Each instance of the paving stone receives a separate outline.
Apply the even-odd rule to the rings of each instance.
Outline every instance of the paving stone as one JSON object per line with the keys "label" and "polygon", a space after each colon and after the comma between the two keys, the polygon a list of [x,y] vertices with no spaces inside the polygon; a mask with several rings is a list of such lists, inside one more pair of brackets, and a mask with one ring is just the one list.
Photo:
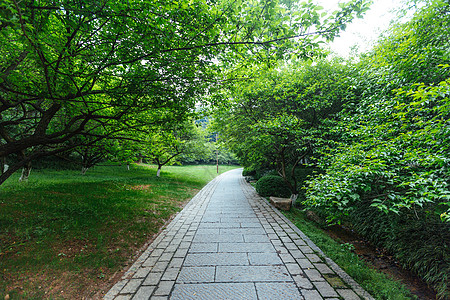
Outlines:
{"label": "paving stone", "polygon": [[284,246],[289,250],[298,250],[298,246],[293,243],[285,243]]}
{"label": "paving stone", "polygon": [[227,266],[234,265],[250,265],[246,253],[189,253],[186,257],[184,264],[184,266],[208,266],[215,265],[219,266],[223,265]]}
{"label": "paving stone", "polygon": [[303,271],[305,272],[305,273],[311,281],[325,281],[325,279],[323,277],[317,270],[313,269],[308,269]]}
{"label": "paving stone", "polygon": [[178,275],[180,271],[180,268],[168,268],[163,274],[161,280],[169,281],[176,280]]}
{"label": "paving stone", "polygon": [[147,277],[147,276],[151,270],[153,268],[149,267],[143,267],[139,268],[133,276],[133,278],[143,278]]}
{"label": "paving stone", "polygon": [[299,246],[299,248],[304,254],[313,253],[315,252],[308,246]]}
{"label": "paving stone", "polygon": [[344,297],[344,300],[360,300],[360,298],[353,290],[349,289],[338,289],[336,290],[343,299]]}
{"label": "paving stone", "polygon": [[300,274],[301,275],[296,275],[292,276],[295,282],[299,288],[304,289],[312,289],[313,287],[313,285],[309,279],[304,276]]}
{"label": "paving stone", "polygon": [[136,292],[136,291],[140,285],[142,283],[143,279],[131,279],[124,287],[120,292],[122,294],[130,294]]}
{"label": "paving stone", "polygon": [[206,234],[213,235],[220,234],[220,228],[202,228],[197,230],[196,234]]}
{"label": "paving stone", "polygon": [[220,230],[220,234],[234,234],[238,235],[253,234],[261,234],[263,235],[267,233],[261,228],[223,228],[221,229]]}
{"label": "paving stone", "polygon": [[326,264],[322,263],[315,263],[314,266],[320,273],[325,274],[332,274],[334,273]]}
{"label": "paving stone", "polygon": [[297,263],[299,264],[301,268],[305,269],[309,269],[314,268],[313,264],[307,259],[306,258],[304,259],[296,259]]}
{"label": "paving stone", "polygon": [[302,270],[298,264],[294,263],[286,263],[285,265],[291,275],[297,275],[302,273]]}
{"label": "paving stone", "polygon": [[296,249],[297,250],[289,250],[289,252],[292,256],[293,257],[296,259],[306,258],[305,256],[300,250]]}
{"label": "paving stone", "polygon": [[199,243],[203,242],[207,243],[218,242],[244,242],[243,235],[241,234],[219,234],[221,235],[215,234],[196,234],[193,240],[194,243]]}
{"label": "paving stone", "polygon": [[301,292],[305,300],[319,300],[323,299],[317,290],[302,290]]}
{"label": "paving stone", "polygon": [[113,299],[115,300],[128,300],[132,298],[132,295],[118,295],[118,296]]}
{"label": "paving stone", "polygon": [[218,266],[216,269],[216,282],[247,282],[270,281],[292,281],[292,280],[284,266]]}
{"label": "paving stone", "polygon": [[252,242],[265,243],[269,243],[270,241],[268,238],[268,236],[264,234],[258,235],[245,235],[244,233],[244,242]]}
{"label": "paving stone", "polygon": [[295,284],[291,283],[256,283],[256,289],[259,300],[269,300],[280,299],[287,300],[291,299],[293,300],[297,300],[302,298]]}
{"label": "paving stone", "polygon": [[315,254],[305,254],[305,255],[310,261],[314,263],[318,262],[322,262],[321,258]]}
{"label": "paving stone", "polygon": [[336,292],[327,282],[323,281],[324,282],[313,282],[314,285],[322,296],[325,297],[338,297],[338,295]]}
{"label": "paving stone", "polygon": [[174,258],[184,258],[188,252],[189,249],[187,248],[183,248],[185,249],[178,249],[174,254]]}
{"label": "paving stone", "polygon": [[258,222],[253,223],[251,222],[243,222],[245,223],[240,223],[240,227],[243,228],[259,228],[263,229],[260,223]]}
{"label": "paving stone", "polygon": [[104,300],[108,300],[116,298],[115,297],[120,291],[128,282],[128,280],[122,280],[118,282],[105,294],[104,299]]}
{"label": "paving stone", "polygon": [[248,257],[251,265],[279,265],[284,264],[276,253],[248,253]]}
{"label": "paving stone", "polygon": [[169,263],[169,261],[158,261],[154,266],[152,269],[152,272],[163,272],[165,270]]}
{"label": "paving stone", "polygon": [[132,298],[132,300],[146,300],[150,299],[152,293],[155,289],[155,286],[142,286]]}
{"label": "paving stone", "polygon": [[149,273],[145,280],[144,279],[143,285],[157,285],[159,282],[161,278],[163,273],[160,273],[153,272]]}
{"label": "paving stone", "polygon": [[170,262],[168,268],[180,268],[182,266],[184,259],[182,258],[173,258]]}
{"label": "paving stone", "polygon": [[283,253],[278,255],[280,256],[280,257],[285,264],[288,263],[294,263],[297,261],[288,253]]}
{"label": "paving stone", "polygon": [[193,299],[200,300],[223,299],[241,299],[256,300],[257,298],[256,291],[253,283],[213,283],[209,284],[177,284],[174,289],[171,295],[171,300],[189,300]]}
{"label": "paving stone", "polygon": [[275,248],[273,247],[271,243],[219,243],[219,252],[230,252],[237,253],[244,252],[248,253],[251,252],[255,253],[268,252],[275,252]]}
{"label": "paving stone", "polygon": [[170,293],[175,282],[176,281],[160,281],[159,286],[158,284],[157,288],[154,293],[155,296],[168,296]]}
{"label": "paving stone", "polygon": [[341,278],[334,274],[323,274],[324,277],[329,284],[334,288],[339,288],[344,289],[342,288],[347,288],[346,284],[343,282]]}
{"label": "paving stone", "polygon": [[160,256],[159,261],[168,261],[173,257],[174,253],[170,252],[166,252],[164,253]]}
{"label": "paving stone", "polygon": [[184,283],[201,283],[214,282],[215,272],[215,267],[183,267],[181,270],[177,280],[177,282]]}
{"label": "paving stone", "polygon": [[193,253],[212,252],[218,252],[218,243],[192,243],[192,244],[189,250],[189,253]]}

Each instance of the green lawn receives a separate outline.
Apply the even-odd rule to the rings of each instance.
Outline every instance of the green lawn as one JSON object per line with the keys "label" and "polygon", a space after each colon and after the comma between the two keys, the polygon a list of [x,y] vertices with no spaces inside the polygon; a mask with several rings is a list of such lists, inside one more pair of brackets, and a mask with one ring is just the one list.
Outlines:
{"label": "green lawn", "polygon": [[[96,293],[107,288],[113,275],[122,269],[138,250],[156,233],[172,215],[180,210],[183,204],[216,175],[216,166],[178,166],[164,167],[160,178],[156,178],[156,168],[152,166],[141,166],[133,165],[129,171],[124,167],[96,167],[83,176],[76,171],[33,170],[28,183],[17,183],[18,173],[0,187],[0,300],[8,293],[11,299],[72,298],[94,298]],[[220,166],[221,173],[237,167],[227,166]]]}

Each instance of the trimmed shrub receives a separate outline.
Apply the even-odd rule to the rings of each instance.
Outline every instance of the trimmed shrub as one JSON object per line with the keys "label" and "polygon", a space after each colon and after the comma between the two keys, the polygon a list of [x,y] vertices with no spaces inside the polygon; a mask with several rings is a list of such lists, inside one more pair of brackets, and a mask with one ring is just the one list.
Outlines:
{"label": "trimmed shrub", "polygon": [[264,197],[272,196],[279,197],[289,197],[291,193],[288,187],[282,178],[278,176],[271,175],[267,175],[258,180],[256,184],[256,190],[258,194]]}

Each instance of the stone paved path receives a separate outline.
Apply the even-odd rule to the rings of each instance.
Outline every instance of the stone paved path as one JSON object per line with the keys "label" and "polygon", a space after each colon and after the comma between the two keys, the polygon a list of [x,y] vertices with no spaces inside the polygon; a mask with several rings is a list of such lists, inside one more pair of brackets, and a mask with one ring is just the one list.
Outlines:
{"label": "stone paved path", "polygon": [[252,187],[245,182],[239,169],[225,173],[212,181],[196,195],[138,259],[117,284],[105,295],[105,299],[268,299],[374,299],[366,292],[319,249],[296,227],[264,199],[258,196]]}

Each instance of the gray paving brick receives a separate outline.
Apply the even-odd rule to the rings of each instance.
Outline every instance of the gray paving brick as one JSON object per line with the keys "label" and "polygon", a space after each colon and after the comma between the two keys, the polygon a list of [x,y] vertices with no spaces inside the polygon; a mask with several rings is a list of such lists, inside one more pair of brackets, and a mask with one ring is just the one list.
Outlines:
{"label": "gray paving brick", "polygon": [[214,282],[215,274],[215,267],[183,267],[181,270],[177,280],[177,282],[184,283],[203,283]]}
{"label": "gray paving brick", "polygon": [[143,267],[139,268],[133,276],[133,278],[144,278],[148,275],[152,268],[150,267]]}
{"label": "gray paving brick", "polygon": [[305,255],[310,261],[314,263],[318,262],[322,262],[321,258],[315,254],[305,254]]}
{"label": "gray paving brick", "polygon": [[336,292],[327,282],[323,281],[324,282],[313,282],[314,285],[322,296],[325,297],[338,297],[338,295]]}
{"label": "gray paving brick", "polygon": [[276,253],[248,253],[248,257],[251,265],[279,265],[284,264]]}
{"label": "gray paving brick", "polygon": [[168,266],[170,268],[180,268],[182,266],[184,259],[182,258],[173,258],[170,262]]}
{"label": "gray paving brick", "polygon": [[326,264],[322,263],[315,263],[314,266],[321,274],[332,274],[334,273]]}
{"label": "gray paving brick", "polygon": [[297,261],[288,253],[283,253],[278,255],[280,256],[280,257],[284,263],[294,263]]}
{"label": "gray paving brick", "polygon": [[128,282],[120,292],[122,294],[128,294],[135,293],[138,288],[142,282],[144,280],[142,279],[132,279],[128,281]]}
{"label": "gray paving brick", "polygon": [[152,272],[163,272],[165,270],[169,263],[169,261],[158,261],[154,266],[152,269]]}
{"label": "gray paving brick", "polygon": [[295,284],[291,283],[256,283],[256,289],[259,300],[269,300],[280,299],[287,300],[291,299],[293,300],[297,300],[302,298]]}
{"label": "gray paving brick", "polygon": [[160,282],[156,289],[154,293],[155,296],[168,296],[170,293],[175,282],[173,281],[160,281]]}
{"label": "gray paving brick", "polygon": [[243,235],[248,234],[265,234],[265,233],[264,229],[260,228],[224,228],[220,229],[220,234],[239,234]]}
{"label": "gray paving brick", "polygon": [[296,283],[299,288],[304,289],[312,289],[313,287],[313,285],[309,279],[304,276],[300,274],[301,275],[294,275],[293,278],[295,283]]}
{"label": "gray paving brick", "polygon": [[183,248],[185,249],[179,249],[174,253],[174,257],[179,258],[184,258],[187,254],[189,249],[187,248]]}
{"label": "gray paving brick", "polygon": [[301,266],[301,268],[305,269],[314,268],[313,264],[307,259],[306,258],[304,259],[296,259],[297,263]]}
{"label": "gray paving brick", "polygon": [[269,243],[270,241],[267,235],[263,234],[259,235],[248,235],[244,234],[244,241],[247,242],[254,242],[265,243]]}
{"label": "gray paving brick", "polygon": [[317,290],[302,290],[301,292],[304,297],[305,300],[319,300],[323,299]]}
{"label": "gray paving brick", "polygon": [[292,281],[292,279],[284,266],[218,266],[216,269],[216,282],[247,282],[270,281]]}
{"label": "gray paving brick", "polygon": [[249,252],[257,253],[266,252],[275,252],[275,248],[273,247],[271,243],[219,243],[219,252],[234,252],[232,253]]}
{"label": "gray paving brick", "polygon": [[242,234],[219,234],[221,235],[213,234],[196,234],[193,240],[194,243],[198,243],[205,242],[203,243],[222,242],[244,242]]}
{"label": "gray paving brick", "polygon": [[193,299],[200,300],[223,299],[241,299],[256,300],[257,298],[255,288],[253,283],[213,283],[209,284],[177,284],[174,289],[171,295],[171,300],[189,300]]}
{"label": "gray paving brick", "polygon": [[325,279],[323,277],[317,270],[313,269],[308,269],[303,271],[305,272],[305,273],[311,281],[325,281]]}
{"label": "gray paving brick", "polygon": [[140,287],[136,294],[133,296],[132,300],[146,300],[150,299],[152,293],[155,289],[155,286],[144,286]]}
{"label": "gray paving brick", "polygon": [[118,295],[118,296],[113,299],[115,300],[127,300],[131,299],[132,295],[128,294],[129,295]]}
{"label": "gray paving brick", "polygon": [[144,279],[143,285],[157,285],[159,282],[162,276],[162,272],[156,273],[157,272],[152,272],[150,273],[149,273],[145,280]]}
{"label": "gray paving brick", "polygon": [[250,265],[246,253],[189,253],[186,257],[184,264],[184,266],[199,266],[224,265],[228,266],[233,265]]}
{"label": "gray paving brick", "polygon": [[353,290],[347,289],[338,289],[336,290],[343,299],[344,297],[344,300],[360,300],[360,298]]}
{"label": "gray paving brick", "polygon": [[189,251],[190,253],[207,252],[218,252],[218,243],[192,243],[190,248]]}
{"label": "gray paving brick", "polygon": [[180,268],[168,268],[163,274],[161,280],[169,281],[176,280],[180,271]]}
{"label": "gray paving brick", "polygon": [[296,250],[289,250],[289,252],[295,259],[299,259],[306,258],[304,254],[299,250],[298,249]]}
{"label": "gray paving brick", "polygon": [[295,275],[302,274],[302,270],[298,264],[296,263],[286,263],[285,265],[291,275]]}

